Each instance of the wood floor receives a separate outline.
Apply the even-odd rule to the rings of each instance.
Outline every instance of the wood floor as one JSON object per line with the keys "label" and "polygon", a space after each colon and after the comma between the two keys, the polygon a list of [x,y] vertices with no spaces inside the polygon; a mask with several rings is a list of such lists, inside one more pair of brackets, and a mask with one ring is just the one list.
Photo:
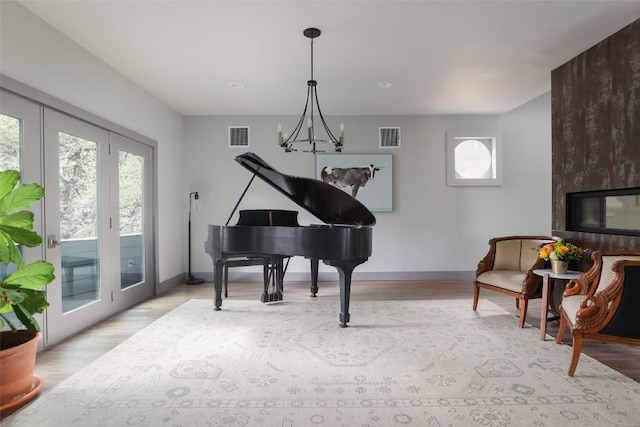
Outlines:
{"label": "wood floor", "polygon": [[[209,282],[199,285],[180,285],[161,295],[120,313],[48,350],[38,353],[35,373],[45,380],[44,390],[50,389],[85,366],[89,364],[152,322],[190,299],[205,299],[213,297],[213,285]],[[472,310],[472,282],[412,281],[393,282],[381,281],[353,282],[351,300],[408,300],[431,299],[469,299],[469,310]],[[585,341],[583,352],[640,383],[640,348],[617,344]],[[260,283],[229,283],[229,299],[259,299],[261,291]],[[479,308],[483,303],[482,299],[488,299],[514,315],[514,328],[517,328],[518,311],[515,307],[515,300],[494,292],[481,290]],[[309,301],[309,284],[301,282],[285,282],[285,300]],[[319,283],[319,299],[339,301],[339,289],[336,282]],[[540,325],[540,308],[539,299],[530,302],[527,318],[528,325]],[[547,334],[556,337],[558,321],[548,322]],[[568,360],[557,360],[558,365],[568,368]],[[566,345],[572,342],[568,333],[565,338]],[[352,319],[358,314],[351,312]],[[561,300],[558,294],[556,301]]]}

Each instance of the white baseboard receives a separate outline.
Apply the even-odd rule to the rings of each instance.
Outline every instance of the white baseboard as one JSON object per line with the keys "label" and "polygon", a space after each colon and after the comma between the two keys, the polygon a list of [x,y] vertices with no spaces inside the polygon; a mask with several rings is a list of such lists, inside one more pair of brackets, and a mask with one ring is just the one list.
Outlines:
{"label": "white baseboard", "polygon": [[[449,271],[385,272],[362,272],[354,271],[352,277],[352,281],[408,281],[431,280],[440,280],[444,281],[453,280],[473,280],[475,276],[475,271]],[[263,278],[263,272],[239,271],[229,271],[229,281],[262,282]],[[287,272],[285,276],[285,281],[310,281],[310,274],[305,272]],[[319,272],[319,281],[338,281],[339,277],[337,271],[332,272]],[[197,273],[196,276],[202,278],[206,281],[213,281],[213,272],[208,273]]]}

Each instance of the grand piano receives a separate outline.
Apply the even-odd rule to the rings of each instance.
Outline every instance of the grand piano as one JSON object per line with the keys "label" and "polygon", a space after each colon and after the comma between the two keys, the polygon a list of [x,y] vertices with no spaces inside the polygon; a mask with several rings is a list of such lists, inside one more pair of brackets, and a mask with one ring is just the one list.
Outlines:
{"label": "grand piano", "polygon": [[235,207],[234,212],[256,176],[257,176],[323,222],[319,225],[301,226],[296,223],[287,225],[274,225],[267,223],[263,225],[209,225],[205,250],[212,258],[214,271],[215,311],[220,310],[222,305],[222,279],[225,260],[238,256],[255,257],[274,257],[279,260],[293,256],[302,256],[311,259],[313,287],[317,291],[317,265],[319,260],[337,269],[340,281],[340,327],[346,327],[350,319],[349,308],[352,273],[355,267],[367,261],[372,252],[372,227],[376,221],[374,215],[359,201],[340,189],[319,180],[287,175],[278,171],[254,153],[249,152],[238,156],[234,159],[252,173],[252,177]]}

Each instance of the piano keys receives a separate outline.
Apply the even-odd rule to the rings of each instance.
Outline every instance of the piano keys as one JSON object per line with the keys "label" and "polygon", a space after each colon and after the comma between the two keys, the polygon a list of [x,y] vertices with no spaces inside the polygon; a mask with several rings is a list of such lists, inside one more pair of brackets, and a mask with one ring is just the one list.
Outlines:
{"label": "piano keys", "polygon": [[[340,279],[340,327],[346,327],[350,319],[349,307],[352,272],[357,266],[367,261],[372,252],[372,227],[376,221],[374,215],[359,201],[343,191],[324,182],[310,178],[290,176],[279,172],[254,153],[246,153],[235,157],[236,161],[253,173],[250,183],[257,176],[323,222],[324,224],[304,226],[270,225],[265,226],[241,225],[209,225],[205,251],[212,257],[214,272],[215,302],[215,310],[220,310],[222,305],[222,276],[224,260],[230,257],[245,256],[272,256],[279,257],[304,256],[316,262],[316,269],[318,260],[336,268]],[[317,290],[317,268],[316,270],[316,292]],[[247,192],[248,185],[241,197]]]}

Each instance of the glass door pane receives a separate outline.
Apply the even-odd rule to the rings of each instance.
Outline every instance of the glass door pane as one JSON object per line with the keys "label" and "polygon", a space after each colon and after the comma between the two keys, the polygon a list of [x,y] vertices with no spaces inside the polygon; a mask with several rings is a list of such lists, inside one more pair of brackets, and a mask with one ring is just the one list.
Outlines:
{"label": "glass door pane", "polygon": [[[21,146],[22,148],[21,134],[22,124],[20,119],[4,114],[0,114],[0,171],[13,170],[21,171]],[[16,268],[13,264],[0,263],[0,278],[3,278],[14,272]]]}
{"label": "glass door pane", "polygon": [[152,159],[150,147],[117,134],[110,133],[111,181],[110,193],[111,201],[111,215],[113,219],[111,238],[111,255],[113,259],[112,265],[118,267],[111,277],[115,287],[119,288],[112,293],[114,309],[123,309],[153,295],[154,290],[153,253],[153,234],[151,213],[152,209],[151,190],[151,169]]}
{"label": "glass door pane", "polygon": [[76,309],[98,299],[100,294],[99,256],[98,247],[98,188],[97,169],[98,151],[96,142],[59,131],[59,180],[60,236],[62,279],[62,309],[63,313]]}
{"label": "glass door pane", "polygon": [[[27,183],[36,182],[42,185],[43,180],[41,172],[41,119],[40,115],[41,109],[39,105],[21,97],[0,89],[0,170],[12,169],[21,172],[21,181]],[[37,207],[32,206],[34,213],[39,217],[40,212],[36,212]],[[38,258],[43,257],[40,252]]]}
{"label": "glass door pane", "polygon": [[4,114],[0,114],[0,170],[7,170],[11,169],[19,171],[21,170],[21,120]]}
{"label": "glass door pane", "polygon": [[143,239],[144,195],[143,191],[144,157],[125,151],[118,151],[119,186],[120,262],[120,288],[124,289],[144,281],[144,275],[145,257]]}

